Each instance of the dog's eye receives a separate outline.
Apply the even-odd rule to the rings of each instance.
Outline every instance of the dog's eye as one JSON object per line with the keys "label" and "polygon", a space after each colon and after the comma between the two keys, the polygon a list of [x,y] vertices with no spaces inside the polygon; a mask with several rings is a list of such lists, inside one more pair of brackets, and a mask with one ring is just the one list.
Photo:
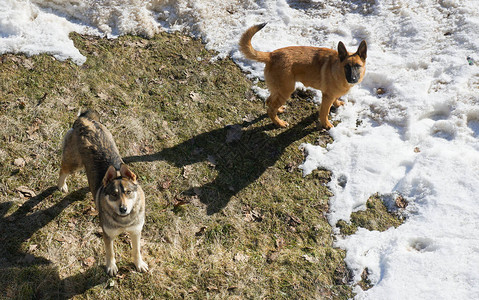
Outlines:
{"label": "dog's eye", "polygon": [[126,195],[131,195],[132,192],[129,190],[127,190],[125,191]]}

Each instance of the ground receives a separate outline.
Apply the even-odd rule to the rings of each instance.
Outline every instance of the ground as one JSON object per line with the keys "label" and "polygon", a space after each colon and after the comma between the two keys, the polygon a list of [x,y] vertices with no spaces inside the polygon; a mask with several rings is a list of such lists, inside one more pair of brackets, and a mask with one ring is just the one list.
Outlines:
{"label": "ground", "polygon": [[[305,159],[299,145],[306,142],[323,144],[332,140],[327,132],[317,130],[315,122],[317,108],[304,93],[297,93],[288,103],[287,112],[281,117],[291,125],[285,129],[274,127],[265,113],[264,103],[251,92],[252,83],[229,58],[220,60],[199,41],[183,35],[162,33],[151,39],[127,36],[112,40],[72,34],[72,38],[87,60],[81,67],[69,61],[61,62],[46,54],[32,57],[8,54],[0,55],[0,134],[0,297],[23,299],[99,298],[106,299],[158,298],[219,299],[344,299],[352,296],[349,272],[343,260],[346,252],[333,246],[334,236],[326,218],[330,193],[326,186],[330,173],[321,169],[304,178],[297,166]],[[129,238],[124,234],[116,241],[117,261],[121,271],[112,279],[104,272],[104,254],[97,214],[83,171],[68,177],[69,193],[63,194],[55,188],[60,162],[62,138],[75,120],[79,109],[94,108],[114,136],[121,154],[137,175],[145,192],[147,208],[142,240],[142,253],[150,268],[148,274],[137,273],[131,261]]]}

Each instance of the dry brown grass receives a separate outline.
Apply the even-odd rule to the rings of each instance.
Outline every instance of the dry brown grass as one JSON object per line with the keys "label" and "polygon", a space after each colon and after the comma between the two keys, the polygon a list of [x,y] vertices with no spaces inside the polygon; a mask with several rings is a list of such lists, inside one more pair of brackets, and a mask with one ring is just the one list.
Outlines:
{"label": "dry brown grass", "polygon": [[[0,193],[0,297],[23,299],[58,299],[72,297],[83,299],[183,298],[192,299],[343,299],[352,296],[343,251],[332,247],[333,238],[331,229],[325,218],[330,194],[325,185],[329,179],[328,171],[317,171],[304,179],[297,167],[304,158],[298,147],[303,142],[314,143],[318,138],[329,139],[327,134],[316,131],[313,121],[314,105],[296,96],[283,118],[291,124],[287,129],[274,128],[265,114],[263,103],[250,92],[251,83],[230,60],[212,60],[215,54],[205,50],[201,42],[179,35],[161,34],[150,40],[127,36],[111,40],[72,35],[76,44],[89,60],[82,66],[56,61],[48,55],[29,57],[7,54],[0,57]],[[129,256],[129,240],[122,235],[116,244],[120,273],[113,279],[104,273],[104,253],[97,217],[84,173],[79,173],[67,179],[71,193],[64,195],[55,189],[60,157],[61,140],[75,118],[79,108],[95,108],[115,138],[121,153],[139,177],[147,198],[147,219],[144,230],[142,251],[151,271],[145,275],[135,272]],[[37,194],[29,197],[27,190]]]}

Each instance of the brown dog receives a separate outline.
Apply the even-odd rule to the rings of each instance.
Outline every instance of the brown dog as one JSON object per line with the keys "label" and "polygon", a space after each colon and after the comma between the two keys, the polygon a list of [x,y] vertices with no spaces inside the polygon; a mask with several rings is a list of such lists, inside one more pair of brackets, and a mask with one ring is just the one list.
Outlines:
{"label": "brown dog", "polygon": [[79,116],[64,138],[61,168],[57,187],[63,192],[67,192],[68,188],[65,181],[66,177],[77,170],[85,168],[89,186],[99,213],[100,224],[102,228],[106,255],[106,271],[111,276],[115,276],[118,271],[115,258],[113,243],[116,236],[125,231],[129,233],[132,241],[132,257],[137,270],[144,272],[148,271],[148,265],[143,261],[140,251],[140,237],[145,218],[145,198],[143,190],[137,181],[136,175],[124,164],[111,134],[106,127],[99,122],[99,115],[94,111],[86,111]]}
{"label": "brown dog", "polygon": [[364,76],[367,53],[367,46],[365,41],[361,42],[356,53],[348,53],[343,43],[339,42],[337,51],[331,49],[323,48],[300,46],[287,47],[278,49],[272,52],[263,52],[255,50],[251,44],[252,36],[267,24],[263,23],[249,28],[242,36],[239,43],[240,50],[247,58],[265,63],[264,76],[270,95],[266,101],[268,108],[267,112],[273,123],[281,127],[287,127],[288,123],[278,118],[277,114],[283,112],[286,101],[294,91],[296,82],[300,82],[305,85],[322,91],[322,101],[319,112],[320,125],[325,129],[329,129],[333,127],[328,118],[331,105],[338,107],[344,104],[339,98],[348,92],[353,85],[362,81]]}

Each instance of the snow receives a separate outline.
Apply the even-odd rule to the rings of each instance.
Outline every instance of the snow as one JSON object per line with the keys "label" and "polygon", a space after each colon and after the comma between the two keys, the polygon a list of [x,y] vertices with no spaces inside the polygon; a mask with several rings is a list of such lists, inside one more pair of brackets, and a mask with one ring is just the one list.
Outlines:
{"label": "snow", "polygon": [[[86,61],[67,36],[72,31],[113,37],[124,34],[152,36],[160,30],[185,32],[203,39],[207,48],[217,50],[219,58],[229,56],[253,78],[262,78],[263,64],[244,59],[238,50],[237,42],[243,30],[254,24],[268,22],[267,26],[255,35],[252,46],[265,52],[288,45],[310,45],[334,48],[342,40],[350,51],[355,51],[363,38],[368,44],[367,72],[364,81],[343,98],[347,103],[332,116],[342,122],[329,131],[335,140],[325,148],[307,144],[302,146],[308,155],[301,167],[306,176],[318,167],[330,169],[333,175],[329,186],[334,194],[330,201],[329,223],[334,227],[338,220],[348,220],[352,212],[364,209],[368,197],[378,192],[387,202],[399,194],[410,202],[405,210],[406,220],[404,225],[381,232],[359,229],[357,233],[348,237],[337,236],[336,246],[347,249],[346,262],[353,272],[355,282],[359,281],[363,270],[367,267],[373,287],[365,292],[356,286],[357,299],[474,299],[479,292],[479,134],[479,10],[475,0],[371,0],[367,1],[313,0],[152,0],[148,1],[132,0],[0,0],[5,5],[0,5],[0,53],[11,52],[32,55],[46,52],[61,60],[70,58],[79,65]],[[256,91],[264,97],[268,92],[256,86]],[[378,88],[384,89],[385,94],[377,95]]]}

